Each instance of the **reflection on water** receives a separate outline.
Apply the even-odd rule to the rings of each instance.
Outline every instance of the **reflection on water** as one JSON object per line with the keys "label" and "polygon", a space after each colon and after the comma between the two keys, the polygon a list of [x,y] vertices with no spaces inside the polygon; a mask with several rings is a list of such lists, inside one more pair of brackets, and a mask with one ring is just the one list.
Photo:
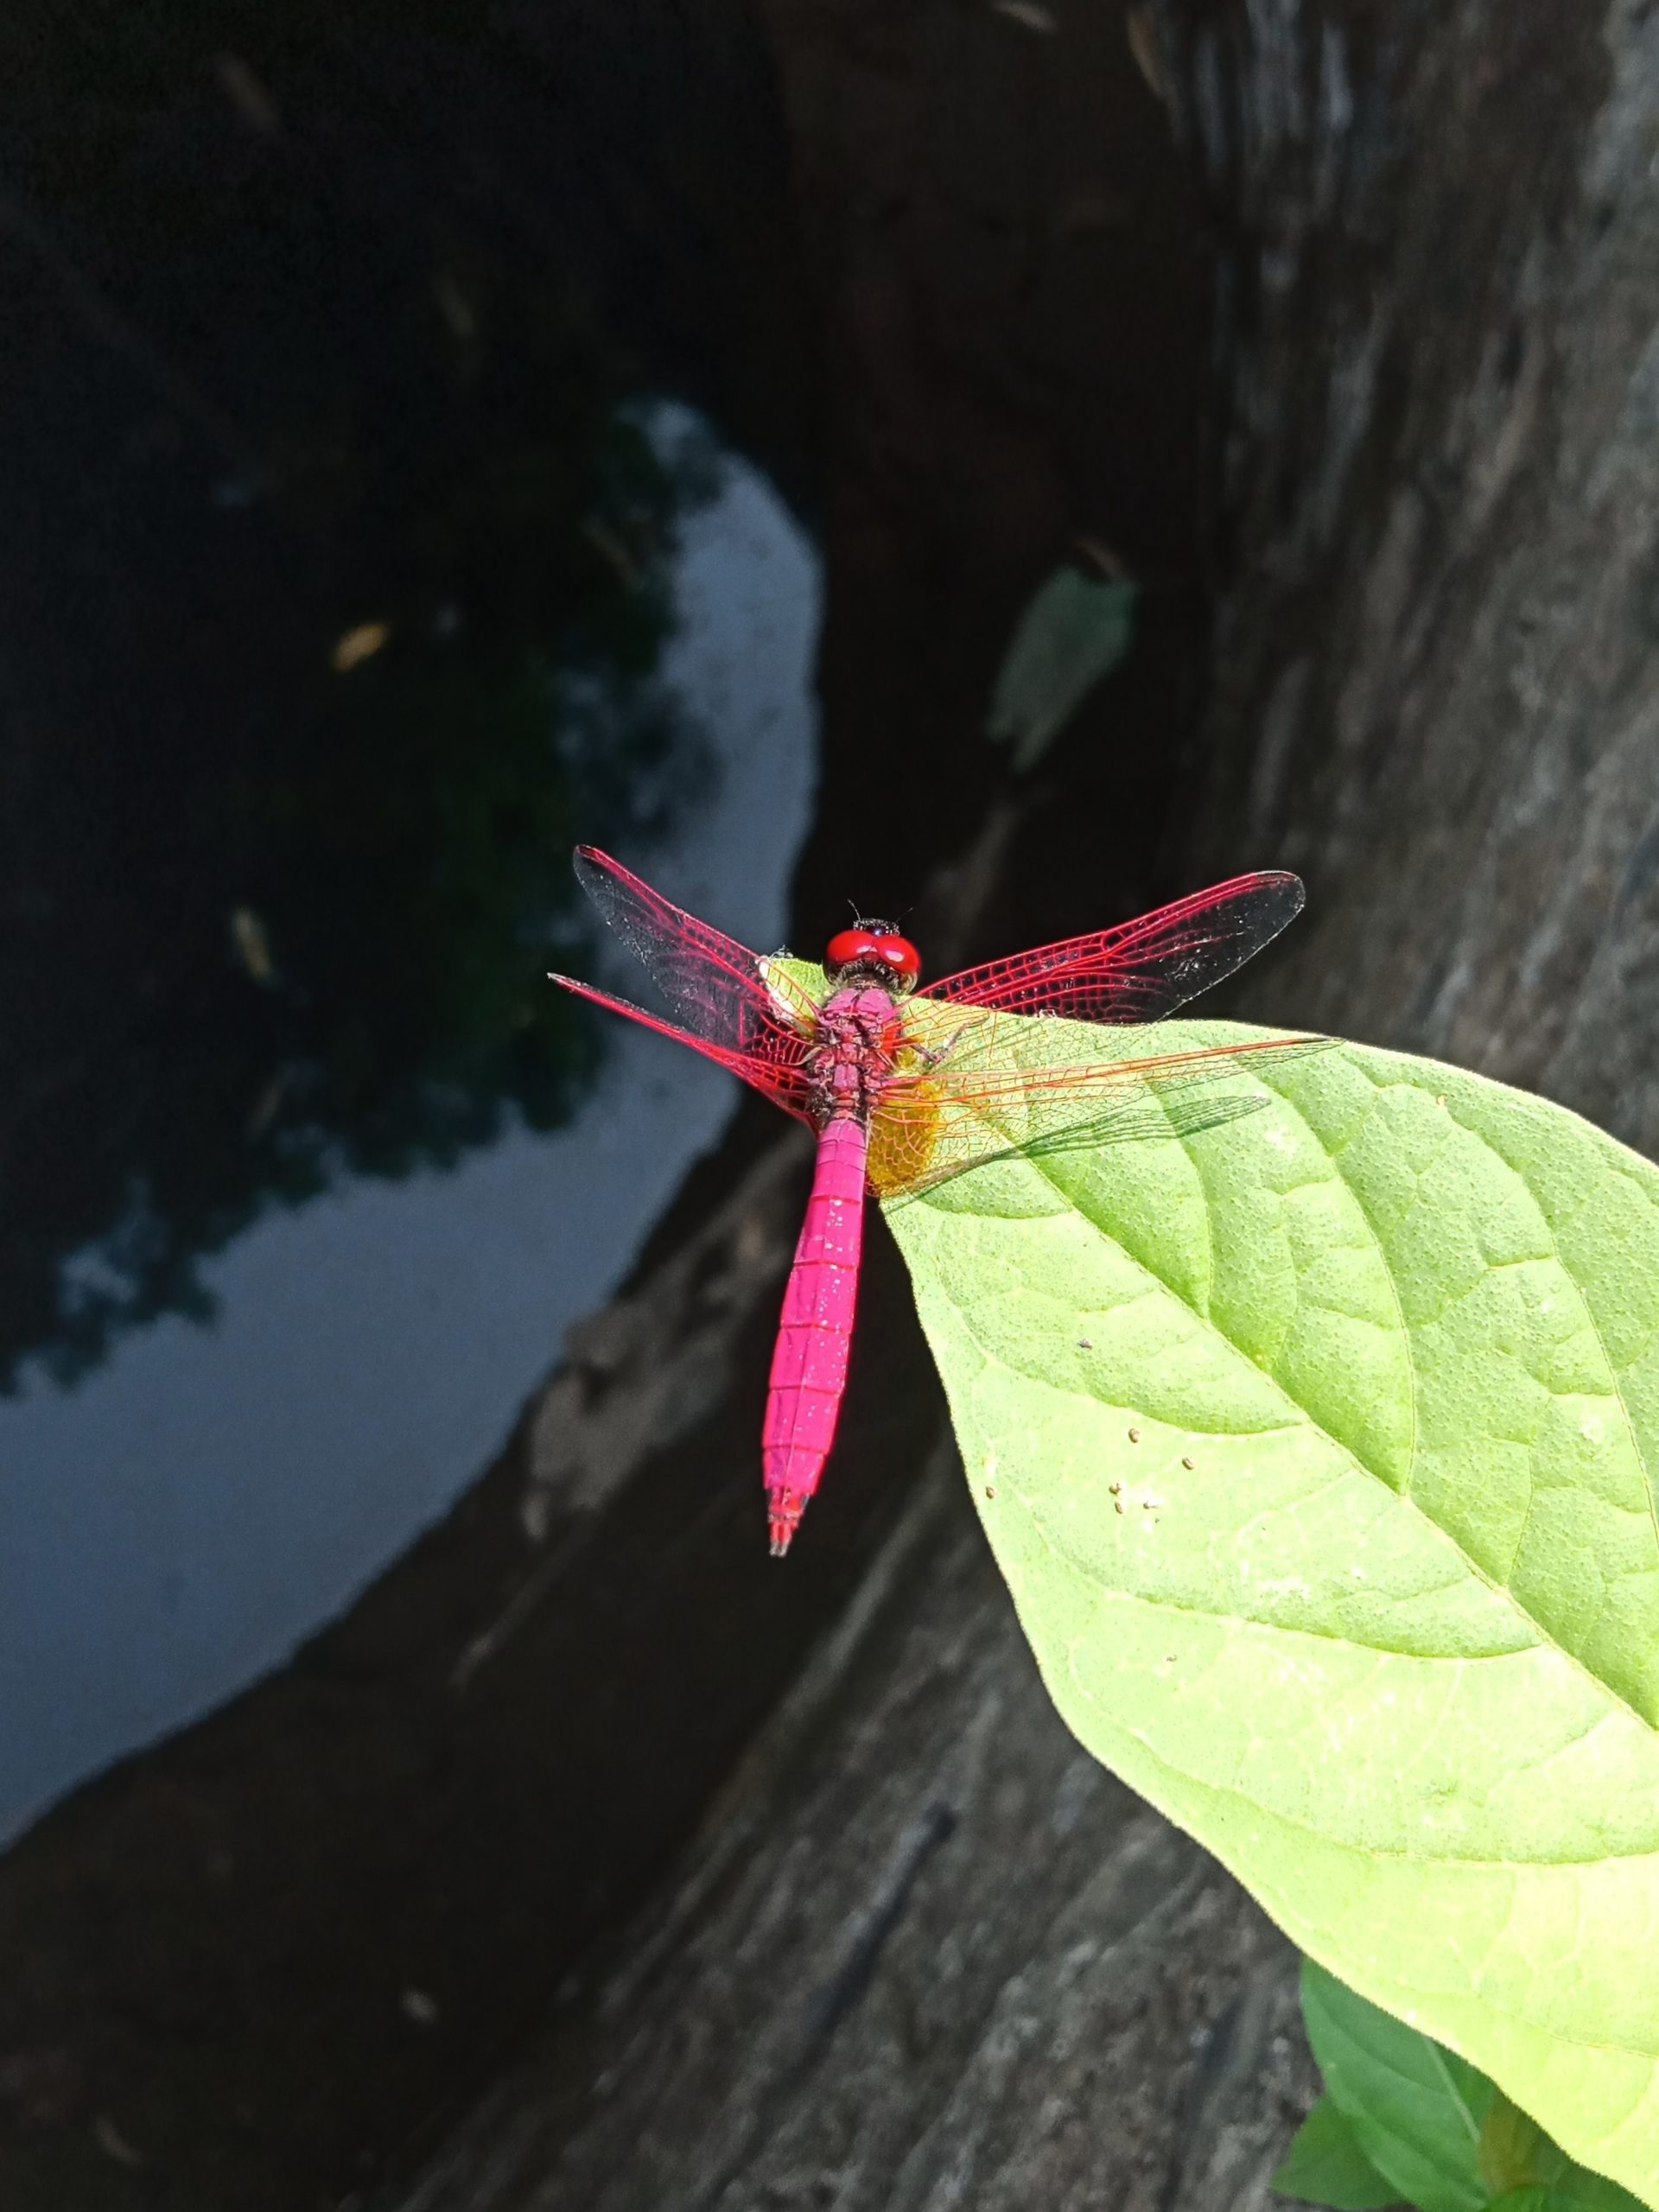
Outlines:
{"label": "reflection on water", "polygon": [[[731,1109],[731,1086],[717,1070],[644,1034],[607,1034],[595,1084],[574,1127],[547,1134],[590,1041],[569,1033],[525,1055],[518,1007],[563,1010],[532,926],[516,958],[503,950],[490,863],[501,828],[488,777],[480,819],[435,827],[444,782],[413,780],[412,819],[387,836],[433,854],[429,912],[413,867],[348,977],[334,981],[323,1033],[378,1116],[336,1116],[332,1159],[368,1166],[297,1210],[270,1213],[200,1269],[216,1319],[162,1319],[120,1338],[103,1365],[67,1392],[35,1374],[0,1412],[0,1828],[122,1750],[201,1710],[283,1655],[451,1500],[496,1446],[568,1324],[606,1294],[684,1169]],[[813,770],[810,665],[818,587],[810,549],[761,479],[728,461],[717,494],[682,518],[662,607],[679,621],[651,677],[653,727],[705,731],[719,774],[701,773],[668,842],[632,849],[662,887],[758,944],[781,938],[787,876],[806,821]],[[255,1163],[284,1156],[270,1133],[350,1084],[316,1082],[248,1131],[257,1022],[224,1036],[202,1043],[191,1070],[157,1073],[156,1116],[176,1115],[181,1155],[195,1144],[222,1163],[232,1148],[211,1114],[227,1097],[238,1140]],[[539,928],[552,881],[563,898],[571,830],[647,810],[589,778],[577,760],[555,804],[543,804],[526,766],[507,772],[528,813],[505,834],[524,833],[523,910]],[[256,1008],[296,944],[305,906],[276,879],[214,951]],[[610,758],[645,763],[650,809],[659,810],[671,753],[655,741]],[[324,808],[318,845],[360,836],[334,816],[366,796],[341,789]],[[129,1293],[106,1257],[79,1279],[99,1281],[113,1315]],[[302,868],[314,791],[296,795],[291,865]],[[499,1117],[504,1130],[443,1174],[425,1165],[485,1137]],[[608,727],[592,692],[583,709],[597,750]],[[448,800],[463,817],[477,793],[461,776]],[[304,1003],[270,1022],[270,1035],[314,1011]],[[419,988],[395,969],[408,952]]]}
{"label": "reflection on water", "polygon": [[[658,668],[671,626],[667,580],[677,528],[713,487],[709,454],[689,421],[652,438],[633,410],[617,407],[569,426],[575,444],[556,487],[534,483],[535,456],[516,445],[502,461],[531,472],[522,515],[450,513],[446,499],[395,515],[395,537],[331,622],[298,590],[194,611],[204,636],[123,637],[120,619],[149,592],[138,547],[121,541],[143,491],[96,527],[109,570],[92,595],[101,629],[67,666],[53,648],[63,614],[10,643],[18,698],[4,747],[14,796],[0,995],[14,1082],[0,1098],[0,1154],[10,1165],[0,1307],[0,1382],[31,1352],[71,1381],[100,1359],[118,1332],[168,1310],[206,1310],[198,1263],[272,1205],[307,1201],[344,1171],[402,1176],[490,1140],[509,1111],[543,1129],[563,1121],[582,1079],[586,1036],[534,983],[572,896],[563,855],[577,827],[658,826],[702,778],[702,733]],[[265,592],[282,533],[250,518],[218,552],[241,593]],[[187,592],[204,548],[181,537],[169,582]],[[404,536],[429,551],[429,576],[399,576]],[[257,646],[272,662],[251,688],[238,659]],[[194,518],[211,543],[225,529]]]}

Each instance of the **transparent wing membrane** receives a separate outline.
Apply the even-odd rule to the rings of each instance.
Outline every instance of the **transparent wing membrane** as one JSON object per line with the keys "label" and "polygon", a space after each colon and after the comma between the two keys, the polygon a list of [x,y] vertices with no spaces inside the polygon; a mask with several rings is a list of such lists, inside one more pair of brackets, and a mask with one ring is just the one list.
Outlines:
{"label": "transparent wing membrane", "polygon": [[1190,1135],[1235,1120],[1270,1103],[1268,1096],[1240,1081],[1327,1048],[1332,1040],[1294,1037],[1090,1065],[1022,1067],[1007,1061],[1024,1046],[1023,1024],[988,1016],[951,1046],[920,1049],[915,1066],[899,1072],[873,1117],[869,1179],[877,1194],[887,1198],[916,1195],[958,1173],[1019,1153],[1039,1157],[1055,1151]]}
{"label": "transparent wing membrane", "polygon": [[[786,977],[774,977],[770,988],[759,955],[676,906],[604,854],[586,847],[578,849],[574,867],[580,883],[610,928],[643,963],[683,1030],[727,1050],[798,1059],[808,1039],[785,1013],[791,988]],[[803,1017],[811,1016],[810,1003],[801,995]]]}
{"label": "transparent wing membrane", "polygon": [[584,846],[575,854],[575,873],[606,922],[645,965],[677,1020],[664,1019],[588,984],[556,974],[551,979],[575,994],[688,1046],[727,1068],[792,1114],[809,1120],[810,1085],[804,1070],[817,1013],[810,1001],[782,970],[673,905],[606,855]]}
{"label": "transparent wing membrane", "polygon": [[1179,1138],[1227,1123],[1260,1110],[1269,1102],[1260,1096],[1172,1099],[1166,1104],[1148,1108],[1123,1103],[1076,1124],[1040,1135],[996,1143],[981,1126],[970,1134],[945,1119],[930,1135],[914,1122],[873,1134],[868,1179],[875,1194],[888,1203],[905,1203],[965,1172],[1012,1158],[1039,1160],[1075,1150],[1091,1150],[1118,1144]]}
{"label": "transparent wing membrane", "polygon": [[583,982],[550,971],[550,979],[575,995],[684,1045],[725,1068],[803,1120],[810,1121],[810,1086],[802,1067],[726,1048]]}

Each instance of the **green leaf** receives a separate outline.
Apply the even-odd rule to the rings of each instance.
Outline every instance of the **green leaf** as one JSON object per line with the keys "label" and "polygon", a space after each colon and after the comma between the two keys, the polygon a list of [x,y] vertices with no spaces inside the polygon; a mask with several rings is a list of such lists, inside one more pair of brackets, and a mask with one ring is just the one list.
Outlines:
{"label": "green leaf", "polygon": [[1302,1969],[1303,2010],[1310,2042],[1331,2099],[1348,2120],[1366,2158],[1391,2186],[1391,2201],[1407,2201],[1426,2212],[1481,2212],[1491,2193],[1479,2158],[1482,2127],[1493,2096],[1492,2084],[1478,2070],[1423,2033],[1378,2009],[1307,1959]]}
{"label": "green leaf", "polygon": [[1282,2195],[1334,2209],[1334,2212],[1380,2212],[1401,2202],[1401,2194],[1369,2161],[1351,2122],[1328,2094],[1318,2101],[1294,2139],[1287,2158],[1272,2177],[1272,2189]]}
{"label": "green leaf", "polygon": [[[1650,1472],[1659,1451],[1659,1171],[1557,1106],[1433,1063],[1346,1045],[1235,1082],[1268,1100],[1265,1109],[1200,1135],[993,1163],[892,1208],[984,1524],[1056,1705],[1084,1743],[1229,1865],[1306,1952],[1376,2003],[1477,2063],[1574,2156],[1659,2208],[1659,1556]],[[1267,1035],[1213,1022],[1120,1031],[1038,1020],[1021,1027],[1014,1057],[1033,1067]]]}
{"label": "green leaf", "polygon": [[[1532,2118],[1495,2088],[1481,2130],[1478,2162],[1491,2194],[1505,2194],[1524,2187],[1560,2182],[1570,2172],[1581,2173]],[[1616,2185],[1594,2176],[1598,2187],[1617,2191]]]}
{"label": "green leaf", "polygon": [[1486,2212],[1640,2212],[1640,2201],[1613,2181],[1573,2165],[1559,2183],[1535,2184],[1514,2190],[1490,2201]]}
{"label": "green leaf", "polygon": [[1057,571],[1037,592],[1020,616],[995,684],[988,729],[993,738],[1013,744],[1014,769],[1021,772],[1033,766],[1090,690],[1122,660],[1132,642],[1137,587],[1128,582],[1103,582],[1068,567]]}
{"label": "green leaf", "polygon": [[[1388,2015],[1309,1961],[1303,1961],[1303,2009],[1310,2041],[1325,2077],[1327,2094],[1294,2145],[1287,2175],[1313,2124],[1325,2114],[1333,2145],[1340,2126],[1376,2186],[1429,2212],[1477,2212],[1501,2202],[1510,2212],[1641,2212],[1637,2200],[1616,2183],[1574,2164],[1537,2124],[1476,2069],[1428,2037]],[[1291,2189],[1284,2193],[1314,2196],[1313,2190]],[[1336,2196],[1315,2198],[1337,2206]]]}

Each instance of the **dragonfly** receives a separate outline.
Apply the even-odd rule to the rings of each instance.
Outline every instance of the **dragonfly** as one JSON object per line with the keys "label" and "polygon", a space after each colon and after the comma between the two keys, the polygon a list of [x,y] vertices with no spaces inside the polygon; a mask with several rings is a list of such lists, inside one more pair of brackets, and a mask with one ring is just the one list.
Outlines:
{"label": "dragonfly", "polygon": [[603,852],[584,845],[574,855],[576,877],[611,929],[643,963],[675,1018],[667,1020],[575,977],[550,976],[565,990],[683,1044],[730,1071],[817,1133],[813,1180],[785,1290],[770,1376],[761,1446],[771,1554],[786,1554],[830,1456],[845,1388],[855,1319],[866,1197],[900,1203],[997,1159],[1196,1134],[1266,1105],[1263,1091],[1218,1089],[1224,1079],[1264,1070],[1332,1041],[1303,1035],[1058,1066],[1031,1063],[1035,1016],[1106,1025],[1151,1024],[1230,976],[1281,932],[1305,904],[1300,880],[1279,870],[1243,874],[1128,922],[963,970],[921,988],[922,956],[894,925],[862,919],[831,936],[823,951],[822,995],[791,972],[785,955],[764,957],[679,908]]}

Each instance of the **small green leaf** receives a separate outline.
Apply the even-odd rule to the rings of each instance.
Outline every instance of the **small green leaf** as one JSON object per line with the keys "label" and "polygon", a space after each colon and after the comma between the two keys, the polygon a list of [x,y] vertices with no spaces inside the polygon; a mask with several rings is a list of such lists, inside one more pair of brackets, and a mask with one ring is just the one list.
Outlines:
{"label": "small green leaf", "polygon": [[1503,2195],[1524,2187],[1557,2183],[1571,2170],[1571,2162],[1532,2118],[1495,2088],[1481,2130],[1479,2160],[1482,2174],[1493,2195]]}
{"label": "small green leaf", "polygon": [[1494,2092],[1486,2077],[1432,2039],[1373,2005],[1307,1959],[1302,1974],[1303,2008],[1309,2039],[1332,2100],[1349,2121],[1366,2157],[1392,2186],[1393,2199],[1409,2202],[1425,2212],[1481,2212],[1491,2192],[1479,2163],[1481,2128]]}
{"label": "small green leaf", "polygon": [[[1659,2208],[1659,1562],[1652,1471],[1659,1464],[1659,1170],[1564,1109],[1454,1069],[1345,1045],[1236,1082],[1265,1109],[1197,1135],[992,1163],[889,1209],[949,1396],[976,1503],[1054,1700],[1083,1743],[1221,1858],[1300,1946],[1351,1986],[1479,2066],[1573,2156]],[[1269,1033],[1185,1021],[1135,1031],[1037,1020],[1022,1026],[1018,1060],[1034,1068],[1177,1051]]]}
{"label": "small green leaf", "polygon": [[1101,582],[1069,567],[1057,571],[1036,593],[1020,619],[996,682],[988,728],[992,738],[1012,744],[1014,769],[1022,772],[1033,766],[1090,690],[1122,660],[1132,642],[1137,588],[1129,582]]}
{"label": "small green leaf", "polygon": [[1577,2166],[1571,2166],[1560,2182],[1516,2189],[1491,2200],[1485,2212],[1641,2212],[1640,2202],[1616,2183]]}
{"label": "small green leaf", "polygon": [[1303,2005],[1310,2040],[1325,2075],[1327,2095],[1311,2119],[1332,2110],[1379,2184],[1426,2212],[1452,2212],[1454,2206],[1505,2207],[1508,2212],[1642,2212],[1638,2202],[1616,2183],[1574,2164],[1540,2126],[1483,2075],[1433,2040],[1387,2015],[1308,1961],[1303,1963]]}
{"label": "small green leaf", "polygon": [[1327,2094],[1315,2105],[1294,2139],[1287,2158],[1272,2177],[1272,2187],[1279,2194],[1334,2209],[1334,2212],[1380,2212],[1402,2202],[1401,2195],[1369,2161],[1351,2122]]}

